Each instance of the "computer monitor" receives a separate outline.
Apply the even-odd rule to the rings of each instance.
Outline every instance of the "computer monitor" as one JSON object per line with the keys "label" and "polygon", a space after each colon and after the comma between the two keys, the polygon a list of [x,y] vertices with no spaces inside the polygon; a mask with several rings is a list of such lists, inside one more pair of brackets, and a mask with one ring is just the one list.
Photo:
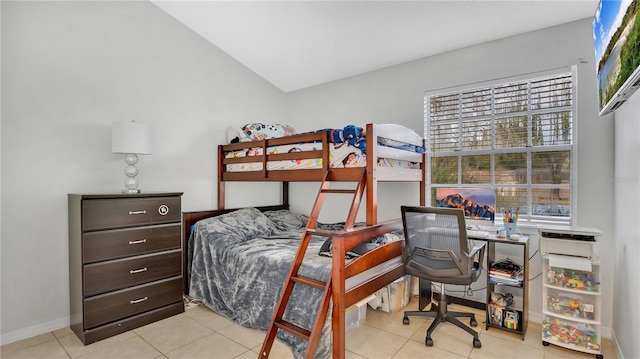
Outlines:
{"label": "computer monitor", "polygon": [[495,217],[496,197],[496,193],[495,189],[485,188],[436,188],[435,207],[461,208],[464,210],[467,226],[482,226],[493,225]]}

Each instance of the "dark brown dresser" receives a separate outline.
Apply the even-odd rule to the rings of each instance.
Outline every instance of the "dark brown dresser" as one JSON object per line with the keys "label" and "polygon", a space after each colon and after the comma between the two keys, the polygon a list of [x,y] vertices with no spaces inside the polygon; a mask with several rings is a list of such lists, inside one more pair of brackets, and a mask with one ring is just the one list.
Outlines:
{"label": "dark brown dresser", "polygon": [[170,316],[184,312],[181,231],[181,192],[159,193],[152,192],[135,194],[68,194],[69,226],[70,318],[71,328],[85,345],[150,323]]}

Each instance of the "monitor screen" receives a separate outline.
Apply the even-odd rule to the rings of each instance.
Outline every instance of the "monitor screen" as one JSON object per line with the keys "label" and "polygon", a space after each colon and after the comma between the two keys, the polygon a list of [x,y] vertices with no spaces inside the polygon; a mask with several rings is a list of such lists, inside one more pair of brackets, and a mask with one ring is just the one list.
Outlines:
{"label": "monitor screen", "polygon": [[613,1],[603,0],[599,5],[593,20],[593,30],[600,114],[603,115],[616,109],[640,87],[640,13],[640,0]]}
{"label": "monitor screen", "polygon": [[436,188],[436,198],[435,203],[436,207],[460,208],[464,210],[465,218],[469,220],[485,221],[489,223],[494,222],[496,201],[496,193],[495,189],[485,188]]}

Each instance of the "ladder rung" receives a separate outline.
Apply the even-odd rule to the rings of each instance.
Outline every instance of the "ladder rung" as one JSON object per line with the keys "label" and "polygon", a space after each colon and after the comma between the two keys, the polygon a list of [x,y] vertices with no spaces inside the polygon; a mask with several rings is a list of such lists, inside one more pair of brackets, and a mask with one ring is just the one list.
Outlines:
{"label": "ladder rung", "polygon": [[274,324],[277,328],[281,329],[298,337],[305,340],[309,341],[310,336],[311,332],[310,331],[291,323],[284,320],[279,320],[274,322]]}
{"label": "ladder rung", "polygon": [[[358,182],[356,189],[329,189],[331,180],[346,181],[347,177],[335,175],[333,171],[325,171],[321,186],[314,204],[297,252],[288,275],[276,309],[274,313],[260,351],[260,358],[268,358],[270,352],[278,330],[283,330],[303,340],[307,340],[306,358],[312,358],[317,348],[322,333],[322,329],[330,307],[331,295],[333,291],[331,276],[325,282],[307,277],[297,275],[308,247],[312,235],[328,238],[332,238],[335,232],[331,231],[315,229],[320,211],[326,194],[354,194],[345,225],[349,229],[353,227],[361,200],[367,184],[367,173],[363,168],[361,178]],[[294,288],[294,284],[303,284],[323,291],[323,295],[311,329],[306,329],[282,319]]]}
{"label": "ladder rung", "polygon": [[333,231],[317,229],[307,229],[307,234],[312,235],[329,238],[330,237],[332,237],[334,233]]}
{"label": "ladder rung", "polygon": [[352,194],[356,193],[356,190],[354,189],[321,189],[321,192],[323,193],[327,193],[346,194]]}
{"label": "ladder rung", "polygon": [[323,290],[326,286],[326,282],[321,281],[307,277],[301,276],[292,276],[291,280],[297,283],[303,284],[311,287]]}

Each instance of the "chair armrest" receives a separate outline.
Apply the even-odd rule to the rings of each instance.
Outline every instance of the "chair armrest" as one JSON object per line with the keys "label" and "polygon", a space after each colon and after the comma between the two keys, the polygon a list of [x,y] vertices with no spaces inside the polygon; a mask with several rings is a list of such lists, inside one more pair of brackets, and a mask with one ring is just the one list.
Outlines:
{"label": "chair armrest", "polygon": [[[473,248],[472,248],[470,253],[466,256],[472,261],[468,262],[472,265],[473,268],[479,268],[481,267],[484,260],[485,251],[487,243],[487,242],[482,241],[477,243],[476,244]],[[477,259],[476,257],[477,254]]]}
{"label": "chair armrest", "polygon": [[487,242],[481,241],[479,243],[475,243],[477,244],[472,248],[470,253],[466,256],[470,258],[473,257],[474,257],[478,251],[482,251],[481,255],[483,253],[486,246]]}

